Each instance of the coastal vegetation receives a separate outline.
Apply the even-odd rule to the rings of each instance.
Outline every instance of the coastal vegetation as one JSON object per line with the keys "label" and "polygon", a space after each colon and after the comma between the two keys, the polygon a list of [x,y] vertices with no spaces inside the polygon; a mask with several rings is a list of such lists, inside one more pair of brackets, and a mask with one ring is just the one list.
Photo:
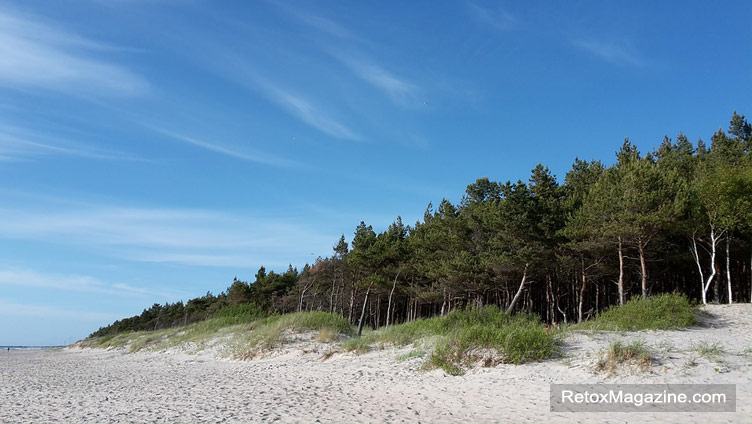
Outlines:
{"label": "coastal vegetation", "polygon": [[695,324],[697,312],[695,306],[690,303],[686,296],[674,293],[666,293],[647,298],[636,297],[619,307],[613,307],[601,313],[594,319],[571,326],[572,329],[584,329],[614,331],[665,330],[684,328]]}
{"label": "coastal vegetation", "polygon": [[620,341],[613,342],[603,353],[601,357],[596,363],[596,371],[605,372],[612,375],[615,374],[620,367],[629,366],[635,367],[640,370],[644,370],[652,366],[654,359],[652,351],[648,348],[643,340],[635,340],[628,343]]}
{"label": "coastal vegetation", "polygon": [[[627,139],[623,143],[613,164],[576,159],[561,183],[543,164],[534,167],[528,182],[497,182],[483,177],[468,186],[459,204],[444,199],[435,207],[429,203],[422,220],[407,226],[400,217],[380,233],[361,221],[349,243],[343,234],[334,244],[331,256],[279,273],[260,268],[251,282],[235,278],[225,292],[165,305],[156,304],[136,316],[120,320],[93,333],[88,342],[99,345],[152,345],[179,339],[199,342],[228,328],[245,331],[248,337],[242,344],[250,351],[272,345],[290,331],[318,331],[322,341],[344,340],[343,348],[358,352],[386,344],[402,346],[431,338],[435,343],[428,362],[455,374],[477,359],[515,363],[548,358],[556,352],[558,325],[582,323],[573,328],[604,330],[676,329],[694,324],[693,303],[750,301],[752,294],[752,128],[743,116],[734,112],[727,131],[718,129],[707,146],[702,139],[693,144],[681,133],[673,140],[667,137],[653,151],[643,154]],[[493,358],[485,356],[484,349],[496,352]]]}

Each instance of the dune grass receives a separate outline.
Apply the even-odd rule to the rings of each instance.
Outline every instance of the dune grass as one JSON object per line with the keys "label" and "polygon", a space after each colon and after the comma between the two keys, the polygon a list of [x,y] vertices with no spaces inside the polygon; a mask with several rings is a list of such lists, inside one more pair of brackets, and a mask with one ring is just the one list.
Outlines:
{"label": "dune grass", "polygon": [[719,342],[714,342],[702,341],[696,345],[695,350],[699,354],[707,359],[711,360],[719,358],[725,351],[722,346]]}
{"label": "dune grass", "polygon": [[640,297],[635,297],[622,306],[615,306],[601,313],[595,319],[570,326],[570,330],[586,329],[593,330],[616,331],[664,330],[685,328],[693,325],[697,322],[696,317],[698,310],[684,295],[672,293],[658,295],[644,299]]}
{"label": "dune grass", "polygon": [[596,371],[605,371],[613,375],[621,365],[632,365],[642,370],[648,369],[652,364],[654,360],[653,353],[646,345],[644,340],[635,340],[628,343],[620,341],[613,342],[596,364]]}
{"label": "dune grass", "polygon": [[405,354],[399,355],[394,359],[398,362],[402,362],[417,358],[422,358],[426,356],[427,352],[423,350],[417,349],[415,349]]}
{"label": "dune grass", "polygon": [[417,320],[376,330],[358,339],[351,339],[343,344],[343,349],[363,353],[373,346],[386,345],[403,346],[416,343],[422,340],[433,339],[435,346],[426,363],[427,368],[440,368],[452,375],[462,374],[467,367],[471,366],[489,353],[495,356],[494,363],[520,363],[545,359],[555,354],[559,343],[557,335],[544,330],[537,316],[525,314],[505,317],[502,311],[495,307],[486,307],[454,311],[445,316]]}
{"label": "dune grass", "polygon": [[318,332],[317,340],[323,342],[331,342],[339,339],[340,335],[349,335],[353,334],[353,328],[345,318],[339,315],[320,311],[311,311],[271,316],[254,322],[246,331],[237,333],[232,350],[232,356],[238,359],[251,359],[261,352],[271,350],[287,341],[289,335],[306,331]]}
{"label": "dune grass", "polygon": [[[557,354],[561,336],[569,330],[585,329],[619,331],[628,331],[683,328],[696,323],[696,308],[683,295],[665,294],[646,299],[635,298],[623,306],[610,308],[591,321],[555,330],[544,329],[536,315],[528,314],[504,316],[503,311],[495,307],[475,308],[454,311],[444,316],[418,320],[373,330],[366,329],[361,337],[353,337],[353,326],[340,315],[316,311],[267,316],[253,305],[239,305],[227,307],[217,312],[209,319],[182,327],[154,331],[134,332],[89,339],[81,345],[91,347],[110,348],[129,347],[131,352],[147,349],[156,350],[165,349],[185,343],[192,343],[195,349],[201,349],[204,343],[226,337],[229,355],[238,359],[248,359],[295,339],[297,333],[314,332],[312,340],[322,343],[339,343],[344,350],[363,354],[374,347],[414,345],[426,358],[425,367],[439,368],[453,375],[460,375],[469,367],[481,361],[486,365],[505,363],[519,364],[524,362],[545,360]],[[602,366],[609,369],[631,351],[638,352],[640,346],[618,344],[611,347]]]}
{"label": "dune grass", "polygon": [[248,356],[249,350],[270,349],[284,341],[284,332],[319,331],[318,340],[322,342],[330,342],[338,340],[341,334],[348,335],[352,333],[352,328],[347,320],[338,315],[318,311],[268,316],[253,305],[246,304],[229,306],[220,310],[209,319],[181,327],[151,331],[128,332],[116,335],[87,339],[81,344],[85,347],[106,348],[120,348],[127,347],[131,353],[143,350],[160,350],[186,343],[191,343],[200,346],[209,340],[224,336],[234,340],[234,348],[242,353],[236,356]]}
{"label": "dune grass", "polygon": [[253,322],[267,315],[254,305],[248,304],[228,306],[217,311],[211,318],[184,326],[150,331],[126,332],[121,334],[90,338],[83,341],[81,346],[100,348],[122,348],[128,346],[130,353],[148,349],[164,349],[188,342],[200,344],[216,336],[227,332],[228,328]]}

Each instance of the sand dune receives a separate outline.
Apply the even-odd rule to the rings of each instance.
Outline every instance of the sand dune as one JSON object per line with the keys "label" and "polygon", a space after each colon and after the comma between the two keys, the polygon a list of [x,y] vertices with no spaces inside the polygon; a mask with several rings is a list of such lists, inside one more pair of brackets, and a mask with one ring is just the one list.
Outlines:
{"label": "sand dune", "polygon": [[[217,358],[211,350],[189,355],[176,350],[127,354],[122,351],[72,348],[53,351],[16,351],[0,353],[0,422],[37,423],[60,422],[110,423],[143,422],[187,423],[198,422],[320,422],[325,423],[370,422],[558,422],[562,423],[593,422],[622,423],[626,422],[725,423],[748,422],[752,409],[752,305],[708,306],[708,310],[717,316],[705,326],[679,331],[624,333],[580,333],[567,337],[562,358],[540,363],[476,368],[459,377],[447,376],[442,370],[421,371],[421,357],[398,362],[395,357],[410,352],[413,348],[380,350],[363,355],[337,353],[325,359],[321,347],[312,350],[288,349],[265,358],[248,361],[231,361]],[[626,383],[737,383],[737,411],[733,413],[553,413],[549,411],[549,383],[595,383],[599,382]],[[641,338],[656,352],[657,360],[649,371],[621,370],[615,375],[598,374],[593,367],[599,352],[613,340]],[[697,353],[697,345],[702,342],[717,342],[725,353],[709,359]]]}

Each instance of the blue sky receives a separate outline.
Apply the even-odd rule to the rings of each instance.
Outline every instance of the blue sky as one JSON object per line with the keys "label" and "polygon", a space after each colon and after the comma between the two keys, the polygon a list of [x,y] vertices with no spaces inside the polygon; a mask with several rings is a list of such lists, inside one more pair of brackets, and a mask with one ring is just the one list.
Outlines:
{"label": "blue sky", "polygon": [[576,157],[609,161],[626,136],[646,151],[682,130],[691,140],[708,139],[717,128],[726,126],[733,110],[752,115],[752,3],[747,1],[707,2],[594,1],[590,2],[329,2],[246,2],[117,0],[0,2],[0,344],[59,344],[72,342],[121,317],[137,314],[153,303],[172,302],[224,290],[234,278],[250,279],[260,265],[279,270],[327,255],[342,232],[349,238],[360,219],[381,230],[399,214],[410,224],[421,216],[427,204],[445,197],[458,202],[466,185],[483,176],[498,180],[527,179],[530,170],[541,161],[561,179]]}

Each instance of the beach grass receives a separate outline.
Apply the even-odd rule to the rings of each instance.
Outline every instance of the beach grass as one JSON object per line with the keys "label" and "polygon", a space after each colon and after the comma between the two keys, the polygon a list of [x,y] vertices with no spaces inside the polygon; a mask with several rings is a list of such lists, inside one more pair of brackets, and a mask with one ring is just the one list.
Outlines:
{"label": "beach grass", "polygon": [[696,345],[695,350],[696,352],[707,359],[715,359],[720,357],[724,352],[724,350],[719,342],[715,342],[701,341]]}
{"label": "beach grass", "polygon": [[646,298],[636,297],[621,306],[615,306],[603,312],[592,320],[569,326],[568,330],[632,331],[649,330],[668,330],[685,328],[696,324],[697,320],[698,308],[689,301],[686,296],[674,293],[668,293]]}
{"label": "beach grass", "polygon": [[379,329],[369,333],[360,338],[351,339],[342,344],[345,350],[361,353],[368,351],[372,346],[392,345],[397,346],[416,345],[427,340],[432,340],[433,349],[426,363],[426,368],[439,368],[452,375],[460,375],[467,368],[482,360],[487,364],[494,363],[521,363],[546,359],[556,354],[559,340],[557,335],[544,329],[537,316],[530,314],[521,314],[505,317],[503,311],[493,306],[483,308],[470,308],[462,310],[456,310],[444,316],[418,320]]}
{"label": "beach grass", "polygon": [[352,334],[353,329],[346,319],[338,315],[317,311],[268,316],[252,305],[234,305],[221,310],[211,318],[182,327],[150,331],[130,332],[87,339],[82,342],[82,347],[109,348],[127,348],[130,353],[146,350],[162,350],[188,343],[199,347],[210,340],[224,337],[232,340],[233,349],[232,356],[241,358],[254,356],[250,352],[273,349],[284,342],[287,334],[310,331],[317,332],[317,341],[329,343]]}
{"label": "beach grass", "polygon": [[407,361],[412,359],[421,358],[425,357],[428,353],[424,350],[418,349],[414,349],[407,353],[400,355],[399,355],[394,359],[398,362],[402,362]]}
{"label": "beach grass", "polygon": [[654,358],[652,351],[646,345],[645,340],[634,340],[628,343],[621,341],[612,342],[601,358],[596,363],[596,371],[604,371],[614,375],[619,367],[625,365],[633,365],[642,370],[648,369],[652,365]]}
{"label": "beach grass", "polygon": [[320,311],[307,311],[281,315],[274,315],[256,321],[244,331],[236,332],[232,349],[232,356],[238,359],[251,359],[261,352],[272,350],[288,341],[288,335],[309,331],[317,333],[317,340],[321,342],[332,342],[337,340],[341,337],[353,334],[353,328],[345,318],[339,315]]}

